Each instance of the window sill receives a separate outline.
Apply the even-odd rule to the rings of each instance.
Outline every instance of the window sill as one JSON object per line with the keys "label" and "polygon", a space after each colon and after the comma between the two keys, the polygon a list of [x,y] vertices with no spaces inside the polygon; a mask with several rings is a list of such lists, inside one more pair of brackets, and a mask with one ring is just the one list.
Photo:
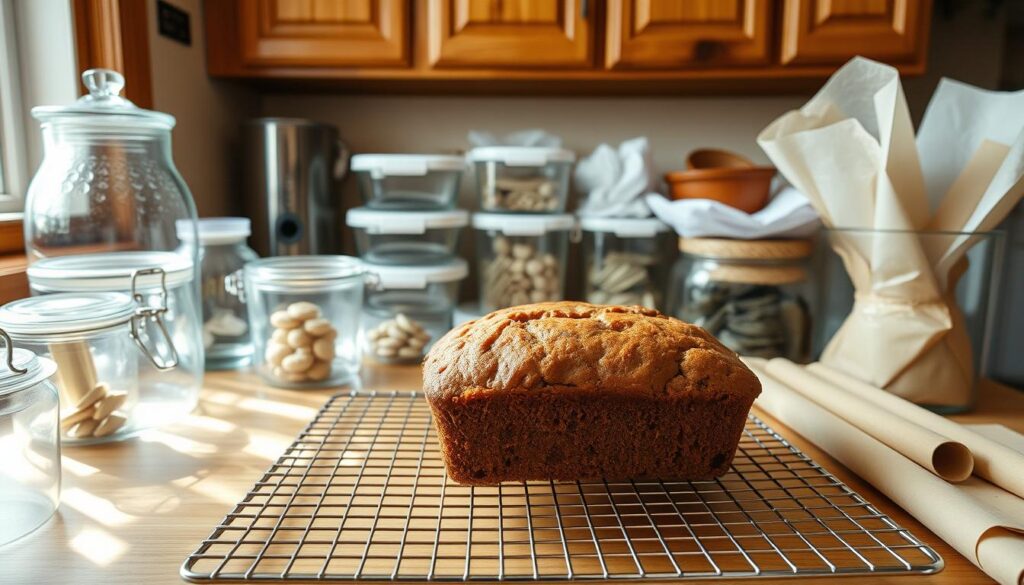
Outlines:
{"label": "window sill", "polygon": [[27,260],[24,250],[23,228],[21,214],[6,214],[0,214],[0,303],[6,303],[29,295],[27,276]]}

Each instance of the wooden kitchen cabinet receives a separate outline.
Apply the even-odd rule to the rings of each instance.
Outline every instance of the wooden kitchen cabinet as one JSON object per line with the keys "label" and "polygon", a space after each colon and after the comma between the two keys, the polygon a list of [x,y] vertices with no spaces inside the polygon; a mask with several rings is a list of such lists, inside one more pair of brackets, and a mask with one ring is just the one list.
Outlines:
{"label": "wooden kitchen cabinet", "polygon": [[427,3],[428,62],[431,67],[563,68],[588,68],[593,66],[593,39],[583,0],[432,0]]}
{"label": "wooden kitchen cabinet", "polygon": [[675,0],[607,0],[605,67],[612,69],[671,69],[678,68],[753,66],[769,64],[771,56],[770,24],[772,13],[770,0],[690,0],[683,2]]}

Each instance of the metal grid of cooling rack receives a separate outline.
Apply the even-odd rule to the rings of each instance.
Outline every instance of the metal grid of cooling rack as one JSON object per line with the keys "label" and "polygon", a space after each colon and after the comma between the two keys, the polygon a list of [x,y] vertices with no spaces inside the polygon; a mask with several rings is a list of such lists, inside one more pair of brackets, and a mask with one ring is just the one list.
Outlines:
{"label": "metal grid of cooling rack", "polygon": [[429,409],[419,392],[355,392],[336,395],[181,567],[182,577],[194,581],[303,580],[535,580],[736,577],[937,572],[944,564],[936,552],[888,518],[753,416],[749,420],[731,471],[714,481],[530,482],[487,487],[458,486],[446,478]]}

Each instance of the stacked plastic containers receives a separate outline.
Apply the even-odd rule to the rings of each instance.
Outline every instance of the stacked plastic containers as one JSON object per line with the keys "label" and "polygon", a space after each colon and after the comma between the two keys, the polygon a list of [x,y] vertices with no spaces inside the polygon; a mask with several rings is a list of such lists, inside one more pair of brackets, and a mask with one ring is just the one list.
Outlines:
{"label": "stacked plastic containers", "polygon": [[565,272],[569,240],[576,228],[573,216],[565,213],[571,172],[575,157],[572,151],[553,147],[490,146],[475,148],[467,154],[474,167],[481,212],[474,214],[472,223],[477,233],[480,313],[525,303],[564,299]]}
{"label": "stacked plastic containers", "polygon": [[367,356],[381,363],[418,363],[434,341],[451,328],[459,283],[468,275],[467,263],[456,255],[459,233],[469,222],[468,212],[455,207],[465,160],[460,156],[400,154],[363,154],[351,157],[351,169],[357,180],[366,205],[348,211],[345,222],[353,231],[358,252],[371,279],[364,298],[362,345]]}

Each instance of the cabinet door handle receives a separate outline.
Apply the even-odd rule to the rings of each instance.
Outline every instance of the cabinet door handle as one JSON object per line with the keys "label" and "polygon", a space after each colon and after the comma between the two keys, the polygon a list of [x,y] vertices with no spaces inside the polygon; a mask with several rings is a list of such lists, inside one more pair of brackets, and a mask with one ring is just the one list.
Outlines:
{"label": "cabinet door handle", "polygon": [[582,20],[587,20],[589,16],[589,0],[580,0],[580,16]]}

